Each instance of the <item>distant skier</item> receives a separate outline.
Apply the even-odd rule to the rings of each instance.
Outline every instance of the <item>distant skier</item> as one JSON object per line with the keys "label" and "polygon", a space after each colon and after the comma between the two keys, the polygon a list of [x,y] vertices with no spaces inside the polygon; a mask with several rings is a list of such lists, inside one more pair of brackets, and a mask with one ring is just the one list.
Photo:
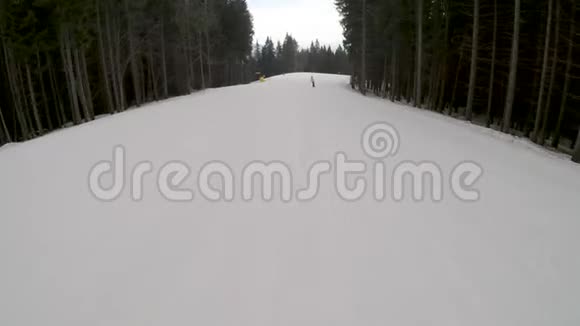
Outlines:
{"label": "distant skier", "polygon": [[311,80],[312,86],[314,89],[316,87],[315,82],[315,80],[313,76],[311,76]]}

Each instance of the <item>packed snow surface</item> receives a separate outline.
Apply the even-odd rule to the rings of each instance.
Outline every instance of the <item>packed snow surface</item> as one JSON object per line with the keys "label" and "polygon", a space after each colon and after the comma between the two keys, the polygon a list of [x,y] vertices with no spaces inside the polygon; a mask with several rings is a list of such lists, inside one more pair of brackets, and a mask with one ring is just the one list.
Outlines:
{"label": "packed snow surface", "polygon": [[[373,96],[364,97],[349,88],[347,76],[315,75],[317,87],[312,89],[309,74],[291,74],[248,85],[209,90],[145,106],[0,149],[0,325],[70,326],[89,325],[222,325],[272,326],[369,325],[483,325],[580,325],[580,167],[525,141],[429,112],[393,103]],[[310,165],[318,161],[333,161],[337,152],[345,153],[349,160],[364,160],[370,169],[376,162],[361,149],[361,136],[366,127],[376,122],[387,122],[399,131],[400,147],[397,155],[384,160],[388,172],[400,162],[434,162],[440,166],[445,178],[444,199],[437,203],[429,198],[416,202],[409,193],[401,202],[393,200],[387,185],[386,198],[377,202],[370,192],[358,201],[343,201],[336,193],[332,174],[321,175],[319,195],[314,200],[282,202],[277,191],[272,202],[241,200],[239,172],[251,161],[283,161],[291,168],[295,189],[304,188]],[[129,182],[118,199],[109,203],[97,200],[88,189],[89,172],[96,163],[112,159],[114,146],[125,147],[128,173],[137,162],[150,161],[155,170],[144,177],[143,200],[133,201]],[[209,161],[226,162],[236,174],[235,199],[230,202],[212,202],[204,199],[196,188],[197,172]],[[193,202],[170,202],[156,188],[156,175],[163,164],[176,161],[190,165],[192,173],[181,186],[195,191]],[[485,171],[474,187],[481,193],[479,202],[462,202],[449,190],[449,173],[462,161],[477,162]]]}

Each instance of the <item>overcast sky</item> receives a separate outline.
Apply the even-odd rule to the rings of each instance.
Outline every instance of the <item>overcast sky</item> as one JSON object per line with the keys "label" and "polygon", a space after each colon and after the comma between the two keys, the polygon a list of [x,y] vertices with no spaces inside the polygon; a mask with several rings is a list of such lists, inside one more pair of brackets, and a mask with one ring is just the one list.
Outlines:
{"label": "overcast sky", "polygon": [[254,20],[254,43],[257,39],[262,45],[268,35],[272,37],[275,43],[278,40],[282,41],[286,33],[290,33],[299,43],[301,47],[306,47],[310,45],[311,41],[318,39],[322,45],[331,45],[335,47],[343,43],[342,28],[339,22],[340,18],[334,4],[334,0],[247,0],[248,5]]}

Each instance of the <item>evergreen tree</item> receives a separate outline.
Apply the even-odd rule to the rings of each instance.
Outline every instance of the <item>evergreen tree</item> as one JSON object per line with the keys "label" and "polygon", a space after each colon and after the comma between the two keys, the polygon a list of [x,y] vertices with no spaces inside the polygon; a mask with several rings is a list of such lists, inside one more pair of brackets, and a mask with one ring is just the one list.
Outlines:
{"label": "evergreen tree", "polygon": [[283,43],[277,42],[276,47],[269,37],[262,48],[258,42],[256,45],[254,57],[258,58],[257,61],[257,68],[263,75],[270,76],[294,72],[310,72],[340,74],[349,74],[352,69],[348,60],[348,55],[341,45],[334,52],[330,46],[321,46],[318,40],[312,42],[309,48],[301,49],[297,41],[291,35],[287,34]]}
{"label": "evergreen tree", "polygon": [[0,143],[29,139],[55,129],[90,120],[97,115],[122,111],[131,106],[204,88],[253,81],[255,63],[251,57],[253,29],[252,19],[244,0],[20,0],[0,2]]}
{"label": "evergreen tree", "polygon": [[281,63],[284,73],[295,72],[297,69],[297,65],[298,45],[297,41],[287,34],[283,43],[281,59],[282,61]]}
{"label": "evergreen tree", "polygon": [[572,154],[580,126],[580,66],[575,60],[578,56],[578,34],[575,27],[578,18],[575,0],[478,1],[440,0],[427,1],[421,0],[336,0],[336,6],[342,17],[341,22],[344,29],[344,46],[353,67],[352,86],[367,89],[392,100],[402,100],[420,105],[424,108],[467,119],[475,123],[523,136],[529,136],[539,144],[551,145],[556,149]]}

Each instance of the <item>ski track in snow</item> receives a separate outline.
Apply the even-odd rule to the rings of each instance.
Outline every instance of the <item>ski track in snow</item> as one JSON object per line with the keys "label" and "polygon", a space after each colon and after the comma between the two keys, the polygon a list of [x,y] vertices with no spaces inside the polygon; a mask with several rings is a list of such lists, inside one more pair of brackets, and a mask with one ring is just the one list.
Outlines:
{"label": "ski track in snow", "polygon": [[[348,77],[315,74],[317,88],[310,87],[310,74],[291,74],[248,85],[214,89],[145,106],[26,142],[3,147],[0,151],[0,325],[76,326],[81,325],[246,325],[251,326],[294,325],[461,325],[580,325],[580,281],[580,168],[563,156],[552,154],[516,138],[431,113],[359,94],[348,88]],[[293,168],[296,189],[304,185],[308,167],[318,160],[332,160],[336,152],[345,152],[349,159],[372,161],[363,154],[359,141],[365,126],[383,120],[398,128],[402,146],[397,156],[386,161],[389,168],[403,161],[435,161],[446,175],[463,160],[476,161],[485,171],[477,185],[482,199],[475,203],[462,202],[452,196],[447,181],[443,202],[414,202],[409,195],[399,204],[388,197],[384,202],[376,202],[370,194],[359,202],[344,202],[336,195],[330,176],[323,176],[320,195],[312,202],[242,202],[236,183],[236,200],[231,203],[208,203],[197,193],[193,203],[168,203],[154,188],[153,176],[146,176],[145,200],[133,203],[127,186],[120,200],[109,203],[99,202],[88,191],[88,172],[96,162],[111,159],[114,145],[123,145],[127,152],[127,166],[149,159],[157,172],[164,163],[177,160],[189,163],[194,173],[186,182],[193,190],[197,172],[205,162],[217,160],[229,163],[237,174],[251,160],[285,161]]]}

